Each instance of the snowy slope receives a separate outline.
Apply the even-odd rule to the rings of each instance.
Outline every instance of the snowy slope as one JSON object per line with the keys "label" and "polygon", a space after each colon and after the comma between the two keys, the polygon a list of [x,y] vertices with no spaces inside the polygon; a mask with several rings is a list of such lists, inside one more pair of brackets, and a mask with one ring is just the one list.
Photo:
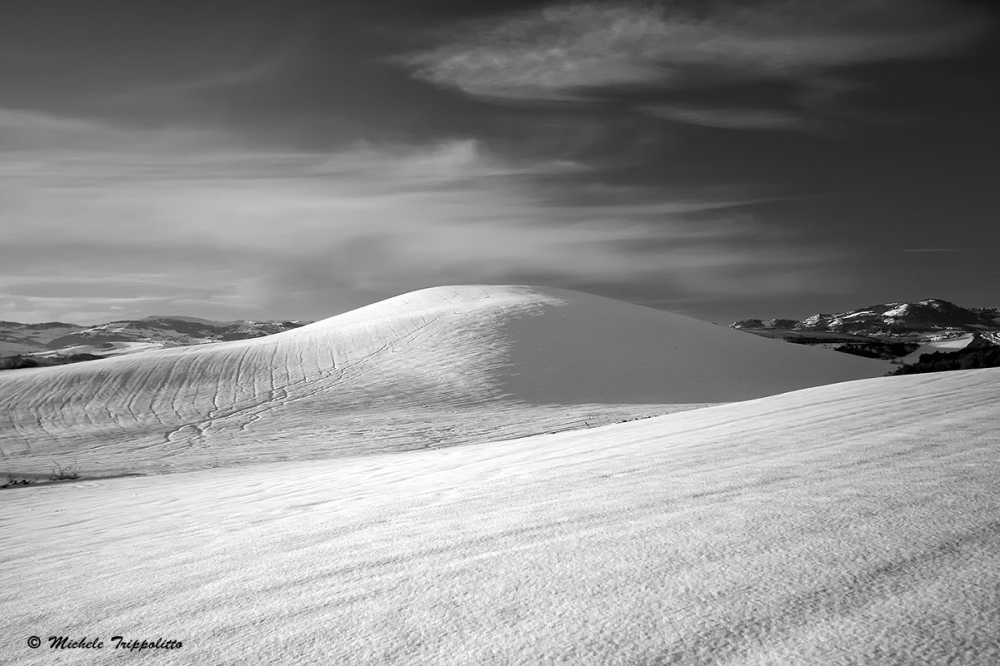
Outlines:
{"label": "snowy slope", "polygon": [[[1000,663],[1000,400],[1000,370],[988,369],[852,382],[589,430],[465,447],[98,481],[5,491],[0,511],[5,536],[0,543],[0,654],[8,664],[113,663],[116,655],[132,664],[579,665],[638,664],[816,665],[992,665]],[[182,640],[181,650],[114,655],[112,650],[32,650],[25,643],[32,636]]]}
{"label": "snowy slope", "polygon": [[806,387],[885,374],[892,367],[882,362],[782,344],[670,313],[570,291],[524,287],[461,287],[430,289],[407,294],[290,331],[262,338],[140,353],[70,366],[0,372],[0,471],[48,470],[54,460],[89,470],[142,471],[403,449],[514,437],[674,411],[679,407],[752,398]]}
{"label": "snowy slope", "polygon": [[952,337],[938,336],[931,336],[932,339],[923,343],[920,347],[901,359],[903,363],[913,364],[918,362],[921,355],[939,352],[953,352],[961,350],[967,347],[975,338],[975,334],[971,333]]}

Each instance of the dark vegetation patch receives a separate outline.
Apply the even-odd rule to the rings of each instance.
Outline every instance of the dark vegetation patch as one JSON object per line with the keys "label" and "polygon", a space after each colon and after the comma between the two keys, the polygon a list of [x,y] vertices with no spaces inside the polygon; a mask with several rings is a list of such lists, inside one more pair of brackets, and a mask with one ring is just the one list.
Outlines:
{"label": "dark vegetation patch", "polygon": [[261,331],[249,333],[245,333],[236,331],[238,332],[230,332],[224,333],[219,337],[219,341],[225,342],[226,341],[233,341],[263,337],[271,334],[269,333]]}
{"label": "dark vegetation patch", "polygon": [[803,335],[782,338],[787,342],[804,345],[832,344],[837,343],[849,344],[854,342],[858,338],[836,336],[826,337]]}
{"label": "dark vegetation patch", "polygon": [[903,375],[946,371],[1000,367],[1000,346],[974,348],[951,352],[937,352],[920,355],[918,363],[905,364],[893,373],[893,375]]}
{"label": "dark vegetation patch", "polygon": [[76,353],[78,354],[47,356],[43,357],[27,355],[17,355],[9,357],[0,358],[0,370],[5,370],[29,368],[46,367],[103,359],[104,356],[86,353]]}
{"label": "dark vegetation patch", "polygon": [[92,345],[116,342],[131,342],[136,340],[136,337],[117,333],[72,333],[67,335],[56,338],[47,343],[48,348],[54,350],[64,347],[76,345]]}
{"label": "dark vegetation patch", "polygon": [[742,328],[741,331],[770,339],[779,339],[789,342],[801,344],[820,344],[862,342],[874,339],[867,336],[854,334],[822,331],[803,331],[790,329],[766,328],[758,329]]}
{"label": "dark vegetation patch", "polygon": [[17,477],[9,474],[4,482],[0,484],[0,489],[14,488],[18,487],[31,485],[34,481],[32,479]]}
{"label": "dark vegetation patch", "polygon": [[903,357],[913,352],[922,345],[911,342],[870,341],[859,343],[855,342],[843,344],[835,349],[836,351],[869,358],[891,360]]}

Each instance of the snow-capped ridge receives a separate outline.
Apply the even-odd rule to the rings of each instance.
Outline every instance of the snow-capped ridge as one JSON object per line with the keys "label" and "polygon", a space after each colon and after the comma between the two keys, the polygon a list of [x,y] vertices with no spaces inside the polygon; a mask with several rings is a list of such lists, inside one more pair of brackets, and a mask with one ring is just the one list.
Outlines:
{"label": "snow-capped ridge", "polygon": [[951,330],[969,332],[984,328],[1000,328],[993,309],[986,308],[974,309],[963,308],[943,299],[926,299],[921,301],[881,303],[846,312],[832,313],[818,313],[794,322],[789,326],[768,326],[760,320],[745,320],[731,324],[732,328],[748,329],[785,328],[798,331],[831,332],[855,335],[888,335],[939,330]]}

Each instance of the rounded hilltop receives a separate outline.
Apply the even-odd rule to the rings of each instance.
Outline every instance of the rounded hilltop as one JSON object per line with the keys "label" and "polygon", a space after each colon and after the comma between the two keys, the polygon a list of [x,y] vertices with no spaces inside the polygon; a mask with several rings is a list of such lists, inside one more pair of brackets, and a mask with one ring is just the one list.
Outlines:
{"label": "rounded hilltop", "polygon": [[569,427],[674,411],[680,406],[736,401],[886,374],[887,363],[771,341],[673,313],[568,290],[520,285],[461,285],[430,288],[408,293],[271,336],[144,352],[75,365],[0,373],[0,429],[5,457],[40,456],[49,462],[54,454],[117,450],[126,456],[137,447],[160,460],[225,451],[267,459],[299,446],[321,456],[380,450],[524,436],[538,431],[540,423]]}

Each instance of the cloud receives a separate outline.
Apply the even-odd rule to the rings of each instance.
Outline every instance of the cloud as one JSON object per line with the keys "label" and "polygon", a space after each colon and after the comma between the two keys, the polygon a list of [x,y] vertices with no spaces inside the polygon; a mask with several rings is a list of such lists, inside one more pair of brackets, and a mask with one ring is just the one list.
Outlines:
{"label": "cloud", "polygon": [[224,89],[257,83],[273,77],[278,74],[287,61],[287,57],[280,56],[250,64],[194,74],[176,80],[151,83],[135,86],[118,95],[119,99],[145,96],[164,99],[174,95],[182,95]]}
{"label": "cloud", "polygon": [[675,105],[647,105],[641,109],[652,115],[674,121],[700,125],[708,127],[739,130],[772,130],[801,131],[815,129],[816,123],[794,113],[775,109],[759,108],[715,108]]}
{"label": "cloud", "polygon": [[920,253],[944,253],[961,252],[965,251],[964,249],[952,248],[914,248],[912,249],[902,249],[901,252]]}
{"label": "cloud", "polygon": [[587,96],[596,89],[633,85],[652,85],[675,88],[703,85],[707,82],[807,78],[832,68],[889,60],[927,58],[956,52],[985,31],[987,21],[977,12],[935,0],[764,0],[752,2],[722,0],[708,3],[574,3],[529,10],[503,18],[470,22],[446,35],[446,44],[400,59],[419,78],[478,97],[514,100],[569,100]]}
{"label": "cloud", "polygon": [[[106,302],[105,316],[162,313],[224,318],[325,317],[366,302],[423,287],[450,283],[501,282],[532,276],[555,284],[657,282],[687,294],[752,293],[761,288],[811,290],[809,276],[830,259],[829,250],[803,243],[769,244],[766,231],[747,211],[758,200],[739,191],[669,192],[657,187],[603,185],[586,164],[500,153],[481,141],[462,137],[419,144],[354,144],[326,152],[281,151],[245,146],[226,134],[176,128],[150,132],[21,112],[0,116],[23,126],[54,126],[60,131],[5,151],[0,143],[0,203],[4,236],[0,252],[0,309],[37,319],[100,318],[99,303]],[[774,275],[797,275],[779,285]]]}

